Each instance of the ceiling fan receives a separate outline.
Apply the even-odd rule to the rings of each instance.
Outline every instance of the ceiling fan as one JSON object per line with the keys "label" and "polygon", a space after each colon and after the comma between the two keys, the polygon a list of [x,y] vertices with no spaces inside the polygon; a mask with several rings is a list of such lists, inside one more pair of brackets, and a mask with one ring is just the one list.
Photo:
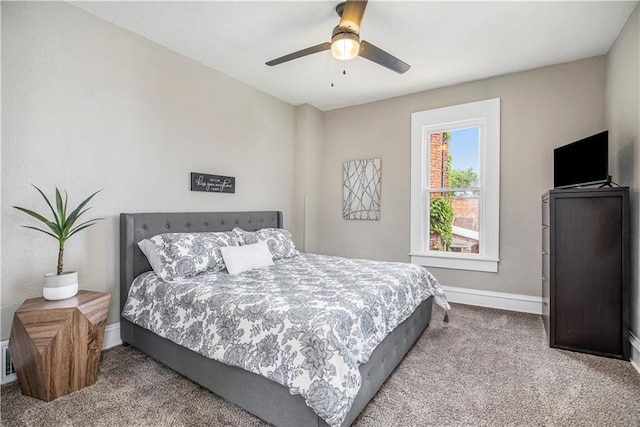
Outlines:
{"label": "ceiling fan", "polygon": [[267,66],[273,66],[309,55],[331,49],[333,57],[340,60],[349,60],[360,56],[385,67],[400,74],[404,73],[410,68],[408,64],[370,43],[360,39],[359,34],[361,24],[367,3],[367,1],[355,0],[348,0],[337,5],[335,10],[341,19],[339,24],[332,30],[331,42],[322,43],[266,62]]}

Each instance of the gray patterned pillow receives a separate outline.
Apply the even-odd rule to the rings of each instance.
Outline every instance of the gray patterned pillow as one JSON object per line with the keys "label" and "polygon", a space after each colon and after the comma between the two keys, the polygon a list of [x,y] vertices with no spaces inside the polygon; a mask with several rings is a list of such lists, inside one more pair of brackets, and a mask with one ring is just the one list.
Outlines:
{"label": "gray patterned pillow", "polygon": [[[173,282],[181,278],[191,277],[206,271],[215,272],[225,269],[225,265],[219,247],[224,246],[240,246],[240,241],[236,233],[228,231],[226,232],[184,233],[169,233],[157,235],[147,240],[155,246],[155,253],[157,261],[153,267],[155,273],[166,282]],[[152,259],[145,253],[150,260]]]}
{"label": "gray patterned pillow", "polygon": [[232,230],[234,231],[240,239],[242,244],[246,245],[256,243],[260,241],[266,241],[274,260],[295,256],[297,253],[291,234],[288,230],[275,228],[266,228],[253,232],[249,232],[237,227]]}

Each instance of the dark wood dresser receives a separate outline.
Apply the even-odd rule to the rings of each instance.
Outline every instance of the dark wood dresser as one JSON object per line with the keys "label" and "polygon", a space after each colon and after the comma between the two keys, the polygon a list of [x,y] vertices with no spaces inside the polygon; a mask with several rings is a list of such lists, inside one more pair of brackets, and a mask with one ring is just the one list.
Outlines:
{"label": "dark wood dresser", "polygon": [[542,277],[543,319],[551,347],[583,352],[628,360],[630,348],[629,332],[630,244],[629,208],[629,192],[627,187],[594,189],[590,188],[552,190],[542,196]]}

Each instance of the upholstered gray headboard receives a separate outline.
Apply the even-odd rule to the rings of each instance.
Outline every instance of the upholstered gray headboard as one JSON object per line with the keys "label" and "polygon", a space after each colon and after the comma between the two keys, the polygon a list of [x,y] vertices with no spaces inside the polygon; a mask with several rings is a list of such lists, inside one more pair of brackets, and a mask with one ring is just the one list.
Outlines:
{"label": "upholstered gray headboard", "polygon": [[128,294],[129,289],[135,277],[151,268],[146,258],[139,248],[137,242],[158,234],[173,232],[206,232],[229,231],[236,227],[242,228],[248,231],[253,231],[264,228],[282,228],[283,218],[282,211],[256,211],[254,212],[221,212],[153,213],[121,213],[120,218],[120,311],[124,307]]}

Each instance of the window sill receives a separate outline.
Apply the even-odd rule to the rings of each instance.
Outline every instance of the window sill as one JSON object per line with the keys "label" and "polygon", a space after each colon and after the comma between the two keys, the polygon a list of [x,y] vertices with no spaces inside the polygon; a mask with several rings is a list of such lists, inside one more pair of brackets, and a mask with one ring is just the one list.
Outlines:
{"label": "window sill", "polygon": [[469,255],[465,256],[460,254],[452,254],[448,253],[440,255],[430,255],[412,253],[410,255],[412,263],[428,267],[432,267],[454,269],[498,273],[498,268],[499,258],[479,257],[476,255]]}

